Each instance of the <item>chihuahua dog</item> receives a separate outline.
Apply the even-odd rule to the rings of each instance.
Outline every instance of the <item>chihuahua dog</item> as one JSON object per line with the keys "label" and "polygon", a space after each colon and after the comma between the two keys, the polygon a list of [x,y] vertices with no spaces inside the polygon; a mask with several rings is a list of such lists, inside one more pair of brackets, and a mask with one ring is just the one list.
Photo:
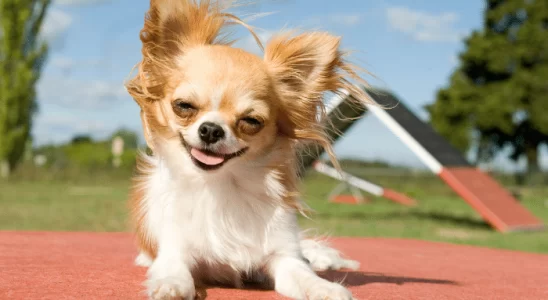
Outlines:
{"label": "chihuahua dog", "polygon": [[266,282],[281,295],[296,299],[320,299],[345,300],[353,298],[351,292],[341,285],[321,278],[315,272],[328,269],[357,268],[358,262],[344,259],[322,241],[303,237],[298,225],[297,214],[306,210],[299,199],[297,146],[310,142],[320,143],[337,164],[322,118],[325,114],[322,98],[325,92],[351,91],[356,102],[371,103],[366,93],[350,80],[360,80],[354,67],[347,63],[341,50],[339,38],[323,32],[288,33],[282,32],[274,36],[266,45],[263,58],[234,47],[225,38],[224,31],[229,25],[244,25],[261,45],[253,30],[239,18],[226,12],[228,1],[188,0],[151,0],[140,37],[142,44],[142,59],[138,65],[138,74],[126,83],[127,90],[140,107],[145,139],[153,154],[140,154],[129,204],[140,253],[136,259],[136,264],[148,267],[146,286],[149,299],[195,299],[198,288],[218,284],[240,287],[246,282]]}

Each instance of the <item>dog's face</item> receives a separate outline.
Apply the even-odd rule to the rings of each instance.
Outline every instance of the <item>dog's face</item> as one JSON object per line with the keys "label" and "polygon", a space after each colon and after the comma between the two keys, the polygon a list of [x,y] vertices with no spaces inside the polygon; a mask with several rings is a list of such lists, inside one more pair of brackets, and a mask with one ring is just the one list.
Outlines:
{"label": "dog's face", "polygon": [[256,161],[274,149],[290,157],[291,142],[308,141],[320,143],[334,159],[332,149],[323,124],[318,123],[318,108],[323,106],[322,99],[323,92],[347,89],[359,102],[368,102],[363,90],[349,83],[348,78],[359,79],[351,65],[346,63],[339,49],[340,39],[327,33],[317,32],[305,33],[295,36],[288,34],[277,34],[266,45],[263,58],[217,41],[220,31],[231,21],[242,22],[220,11],[208,1],[201,5],[186,1],[168,1],[152,0],[141,35],[143,59],[139,65],[139,74],[126,85],[129,92],[140,106],[145,136],[148,144],[156,153],[166,149],[170,160],[182,157],[189,158],[198,169],[208,172],[224,168],[239,161]]}
{"label": "dog's face", "polygon": [[170,79],[172,88],[163,101],[163,106],[170,112],[165,114],[169,132],[164,134],[164,139],[176,139],[180,144],[181,155],[185,154],[190,156],[194,164],[200,169],[207,171],[215,170],[225,166],[228,162],[240,159],[253,159],[258,155],[263,155],[274,142],[278,133],[277,122],[279,111],[279,100],[274,89],[265,64],[260,58],[238,49],[217,45],[191,48],[176,61],[177,65]]}

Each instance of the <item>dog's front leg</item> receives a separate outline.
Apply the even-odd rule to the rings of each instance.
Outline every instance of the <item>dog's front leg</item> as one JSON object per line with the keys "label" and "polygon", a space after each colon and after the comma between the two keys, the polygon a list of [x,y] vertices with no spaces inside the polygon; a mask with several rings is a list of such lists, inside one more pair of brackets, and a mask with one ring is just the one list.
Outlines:
{"label": "dog's front leg", "polygon": [[278,256],[270,261],[269,268],[272,278],[274,278],[275,291],[287,297],[295,299],[318,300],[322,299],[339,300],[353,300],[352,294],[345,288],[339,284],[330,282],[320,277],[302,260],[296,257],[288,256]]}
{"label": "dog's front leg", "polygon": [[148,291],[149,298],[155,300],[160,299],[164,300],[169,299],[175,299],[194,300],[196,295],[194,281],[191,274],[189,264],[190,260],[185,257],[184,245],[181,236],[175,236],[173,232],[181,232],[176,230],[164,230],[164,234],[159,240],[158,254],[147,272],[148,279],[146,283]]}

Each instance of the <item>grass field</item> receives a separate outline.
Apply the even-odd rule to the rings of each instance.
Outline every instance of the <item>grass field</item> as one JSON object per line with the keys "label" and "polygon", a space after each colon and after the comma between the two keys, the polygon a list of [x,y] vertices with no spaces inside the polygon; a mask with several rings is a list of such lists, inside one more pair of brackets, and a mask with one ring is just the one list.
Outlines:
{"label": "grass field", "polygon": [[[315,213],[311,215],[312,220],[301,218],[302,228],[317,228],[319,233],[325,233],[335,236],[353,236],[411,238],[537,252],[548,253],[548,231],[502,234],[494,231],[461,199],[434,177],[418,178],[410,178],[378,177],[374,181],[406,193],[420,202],[417,207],[404,207],[383,199],[368,197],[372,202],[359,205],[346,205],[329,203],[326,198],[330,190],[336,185],[335,181],[318,174],[311,174],[306,179],[304,184],[305,198]],[[110,180],[106,184],[97,179],[92,183],[70,183],[59,181],[33,181],[18,180],[7,183],[0,181],[0,230],[47,230],[70,231],[126,231],[126,202],[129,180]],[[548,224],[548,189],[536,188],[528,188],[520,191],[523,204]]]}

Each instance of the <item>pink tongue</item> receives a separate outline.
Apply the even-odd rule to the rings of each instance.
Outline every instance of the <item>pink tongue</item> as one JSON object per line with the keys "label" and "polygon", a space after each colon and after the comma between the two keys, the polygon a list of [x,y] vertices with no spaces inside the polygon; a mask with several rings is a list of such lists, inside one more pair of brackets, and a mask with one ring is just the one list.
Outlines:
{"label": "pink tongue", "polygon": [[192,148],[190,153],[194,158],[207,165],[217,165],[223,162],[225,158],[220,157],[212,156],[206,154],[198,149]]}

